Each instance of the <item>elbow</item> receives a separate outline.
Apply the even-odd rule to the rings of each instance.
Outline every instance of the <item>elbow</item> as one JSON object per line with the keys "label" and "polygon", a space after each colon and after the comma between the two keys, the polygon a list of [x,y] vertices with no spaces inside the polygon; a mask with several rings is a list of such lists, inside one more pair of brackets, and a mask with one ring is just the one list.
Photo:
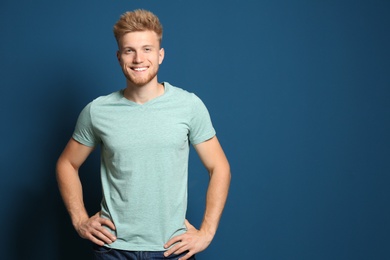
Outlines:
{"label": "elbow", "polygon": [[57,161],[55,169],[57,181],[61,181],[61,179],[66,177],[69,173],[78,173],[78,168],[80,167],[77,167],[74,165],[68,160],[67,159],[60,156],[60,157]]}
{"label": "elbow", "polygon": [[62,158],[60,157],[57,161],[55,169],[56,177],[57,181],[60,181],[61,177],[65,171],[66,168],[66,164]]}
{"label": "elbow", "polygon": [[230,166],[228,162],[225,163],[215,167],[212,169],[210,169],[209,174],[210,178],[215,177],[219,178],[217,179],[222,179],[227,182],[230,183],[231,179],[231,171]]}

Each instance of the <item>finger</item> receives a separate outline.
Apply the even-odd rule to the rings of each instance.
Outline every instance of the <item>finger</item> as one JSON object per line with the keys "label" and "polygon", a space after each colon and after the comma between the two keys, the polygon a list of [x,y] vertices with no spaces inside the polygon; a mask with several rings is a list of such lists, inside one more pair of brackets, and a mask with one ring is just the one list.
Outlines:
{"label": "finger", "polygon": [[91,242],[92,242],[100,246],[104,246],[105,243],[102,241],[98,239],[91,234],[87,237]]}
{"label": "finger", "polygon": [[95,230],[92,234],[95,238],[107,244],[110,244],[115,240],[111,239],[111,237],[113,235],[108,235],[99,230]]}
{"label": "finger", "polygon": [[111,220],[104,218],[100,218],[99,221],[101,224],[106,226],[113,230],[117,229],[115,227],[115,226]]}
{"label": "finger", "polygon": [[116,237],[109,231],[107,227],[103,226],[102,225],[100,220],[98,219],[101,217],[96,217],[94,216],[92,220],[88,223],[86,223],[85,228],[81,230],[80,235],[82,237],[83,237],[93,241],[92,236],[103,241],[107,243],[111,243],[116,240]]}
{"label": "finger", "polygon": [[113,230],[117,229],[115,227],[115,226],[111,220],[106,218],[101,217],[101,214],[102,213],[98,212],[92,217],[90,218],[93,219],[99,222],[99,224],[108,226],[110,228]]}
{"label": "finger", "polygon": [[183,246],[179,248],[175,251],[171,253],[178,255],[179,255],[187,251],[188,251],[188,247],[187,246]]}
{"label": "finger", "polygon": [[182,236],[181,235],[179,236],[174,237],[167,242],[164,246],[164,248],[168,248],[172,245],[182,240]]}
{"label": "finger", "polygon": [[[164,253],[164,254],[166,257],[174,253],[177,254],[181,253],[180,252],[180,248],[182,247],[182,243],[178,242],[180,243],[177,243],[171,248]],[[185,251],[183,250],[182,250],[183,252]]]}
{"label": "finger", "polygon": [[116,239],[115,235],[114,235],[108,230],[104,227],[101,227],[99,231],[105,236],[111,240],[111,242],[115,241]]}
{"label": "finger", "polygon": [[116,240],[115,236],[105,227],[100,225],[100,223],[99,222],[99,226],[92,227],[92,228],[89,233],[96,238],[108,244],[109,244]]}

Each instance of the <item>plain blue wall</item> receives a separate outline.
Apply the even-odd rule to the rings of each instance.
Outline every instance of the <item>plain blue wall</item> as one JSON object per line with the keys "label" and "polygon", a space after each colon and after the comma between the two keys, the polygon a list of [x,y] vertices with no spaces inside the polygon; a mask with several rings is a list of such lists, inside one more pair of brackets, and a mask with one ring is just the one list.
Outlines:
{"label": "plain blue wall", "polygon": [[[208,250],[198,255],[198,259],[300,259],[390,259],[390,203],[390,49],[390,1],[198,1],[170,0],[40,1],[8,1],[0,3],[0,48],[1,176],[0,187],[1,209],[1,260],[89,259],[90,243],[79,238],[72,227],[57,190],[54,171],[56,160],[71,135],[78,113],[92,99],[124,87],[125,82],[115,57],[116,47],[111,28],[122,12],[138,8],[149,9],[158,14],[165,28],[163,43],[167,54],[158,78],[198,94],[208,106],[220,139],[231,162],[233,177],[230,195],[217,235]],[[190,174],[190,207],[187,218],[198,226],[203,212],[207,175],[196,156],[192,151]],[[82,168],[86,203],[91,214],[98,210],[100,198],[98,152],[95,152]]]}

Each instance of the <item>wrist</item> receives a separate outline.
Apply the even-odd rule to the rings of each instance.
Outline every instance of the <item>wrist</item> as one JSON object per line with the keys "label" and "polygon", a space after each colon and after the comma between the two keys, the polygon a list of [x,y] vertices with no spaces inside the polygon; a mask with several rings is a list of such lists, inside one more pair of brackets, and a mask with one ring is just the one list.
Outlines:
{"label": "wrist", "polygon": [[72,216],[72,223],[75,229],[79,229],[79,228],[82,224],[83,223],[89,219],[89,217],[86,213],[78,216]]}
{"label": "wrist", "polygon": [[206,237],[209,242],[211,242],[213,239],[215,235],[216,231],[214,229],[208,228],[204,226],[202,226],[199,231]]}

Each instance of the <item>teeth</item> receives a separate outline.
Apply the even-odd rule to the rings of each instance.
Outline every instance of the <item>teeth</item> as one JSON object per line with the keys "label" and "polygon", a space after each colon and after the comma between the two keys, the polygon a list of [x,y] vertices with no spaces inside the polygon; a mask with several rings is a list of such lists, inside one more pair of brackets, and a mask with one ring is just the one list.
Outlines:
{"label": "teeth", "polygon": [[144,71],[147,69],[145,68],[134,68],[135,71]]}

